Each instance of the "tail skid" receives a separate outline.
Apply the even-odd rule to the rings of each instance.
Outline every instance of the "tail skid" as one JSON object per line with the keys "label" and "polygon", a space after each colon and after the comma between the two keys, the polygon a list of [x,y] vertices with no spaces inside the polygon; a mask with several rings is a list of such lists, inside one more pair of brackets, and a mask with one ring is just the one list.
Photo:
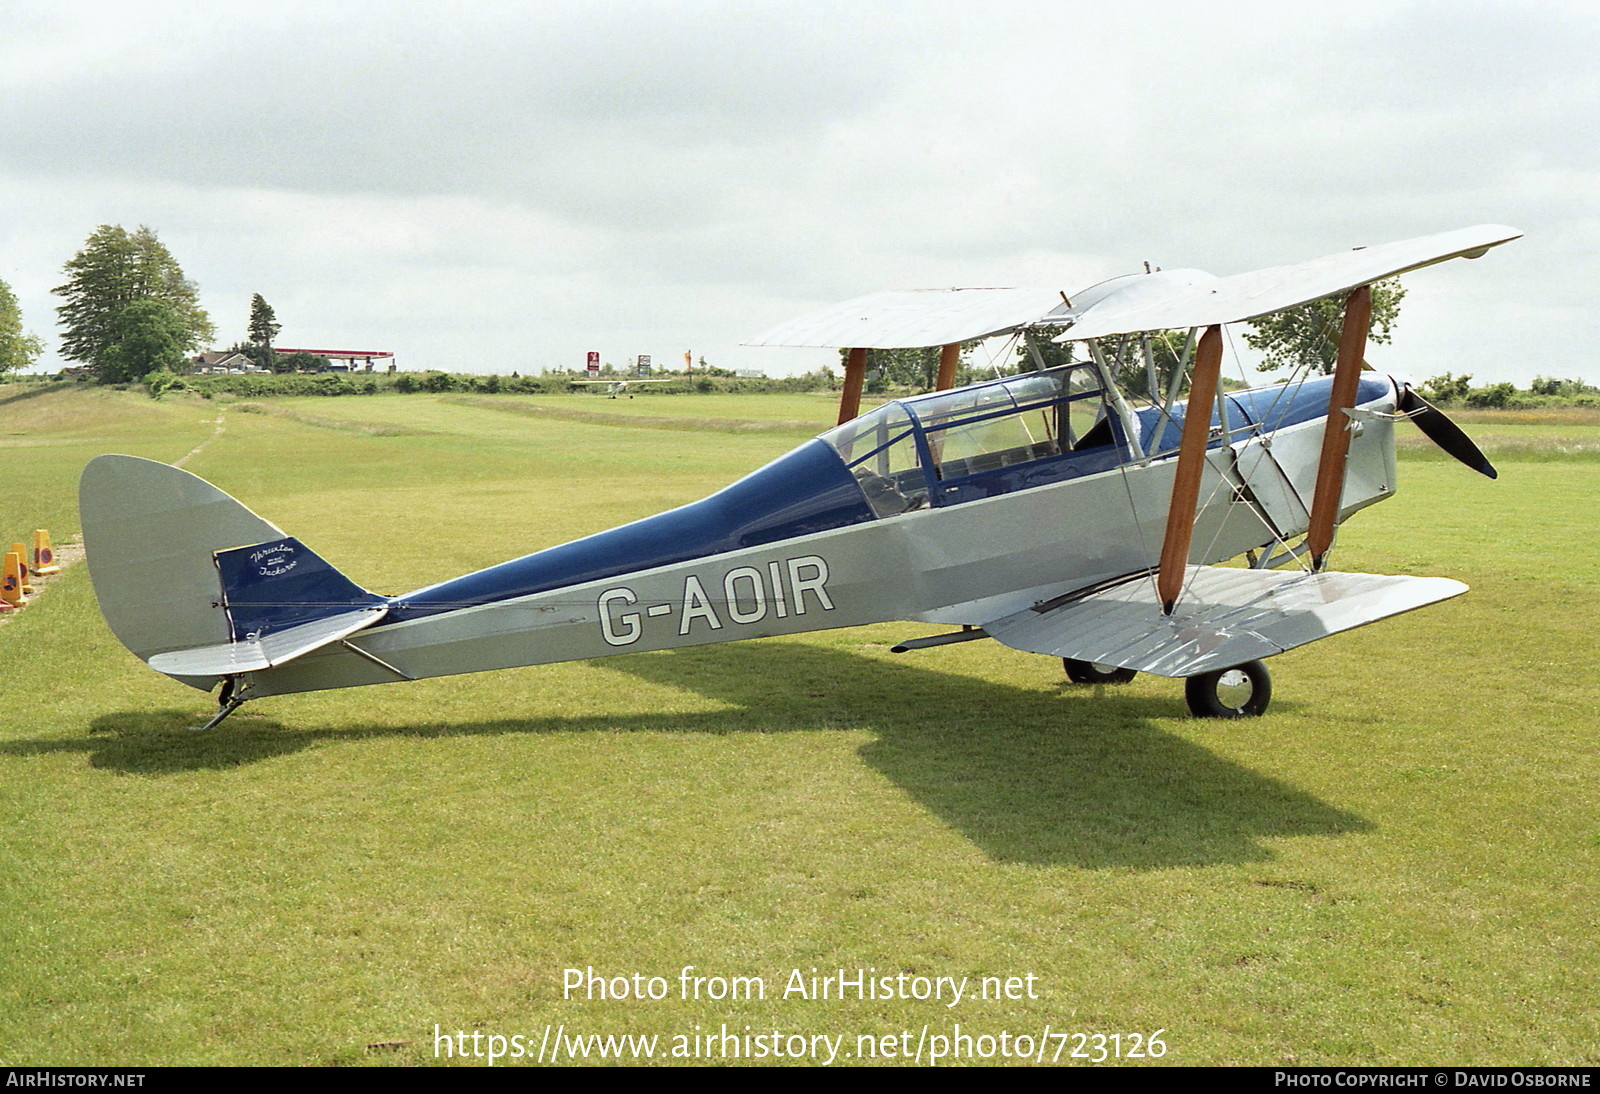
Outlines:
{"label": "tail skid", "polygon": [[153,668],[199,690],[210,691],[221,681],[281,664],[379,622],[388,601],[357,586],[305,546],[206,481],[167,464],[123,455],[104,455],[89,462],[80,481],[80,510],[90,573],[102,613],[117,639]]}

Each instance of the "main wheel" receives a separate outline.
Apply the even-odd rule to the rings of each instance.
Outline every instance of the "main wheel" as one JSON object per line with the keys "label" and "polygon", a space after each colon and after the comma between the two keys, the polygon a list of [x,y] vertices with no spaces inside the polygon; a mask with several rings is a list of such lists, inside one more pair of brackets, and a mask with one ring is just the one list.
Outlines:
{"label": "main wheel", "polygon": [[1083,684],[1118,684],[1130,681],[1137,675],[1135,670],[1085,661],[1064,658],[1063,663],[1066,674],[1072,682]]}
{"label": "main wheel", "polygon": [[1199,674],[1186,679],[1186,700],[1191,711],[1196,717],[1239,718],[1259,716],[1267,709],[1271,696],[1271,683],[1269,670],[1261,660],[1255,660],[1232,668]]}

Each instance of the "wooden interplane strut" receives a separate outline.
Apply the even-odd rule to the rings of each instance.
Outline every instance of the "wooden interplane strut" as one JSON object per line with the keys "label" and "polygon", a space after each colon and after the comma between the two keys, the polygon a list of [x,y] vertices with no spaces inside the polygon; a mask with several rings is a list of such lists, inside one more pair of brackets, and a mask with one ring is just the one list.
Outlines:
{"label": "wooden interplane strut", "polygon": [[943,345],[941,349],[938,372],[935,386],[935,390],[947,390],[954,387],[959,360],[961,344],[957,342]]}
{"label": "wooden interplane strut", "polygon": [[837,424],[843,424],[852,420],[859,415],[860,399],[864,383],[868,354],[867,347],[848,348]]}
{"label": "wooden interplane strut", "polygon": [[1206,450],[1213,404],[1219,379],[1223,345],[1220,324],[1206,327],[1196,350],[1190,390],[1186,404],[1184,423],[1157,581],[1157,591],[1163,613],[1170,616],[1183,585]]}
{"label": "wooden interplane strut", "polygon": [[1336,363],[1306,540],[1313,570],[1321,570],[1332,543],[1343,491],[1352,419],[1344,412],[1355,405],[1371,313],[1371,284],[1356,287],[1347,295]]}

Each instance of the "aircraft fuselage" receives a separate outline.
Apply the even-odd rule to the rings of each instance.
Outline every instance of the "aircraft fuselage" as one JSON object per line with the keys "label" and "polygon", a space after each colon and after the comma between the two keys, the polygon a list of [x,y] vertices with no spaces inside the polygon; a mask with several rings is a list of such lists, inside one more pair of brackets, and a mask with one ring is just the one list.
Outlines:
{"label": "aircraft fuselage", "polygon": [[[1107,408],[1098,413],[1099,430],[1074,433],[1064,413],[1037,404],[1013,413],[1039,417],[1028,444],[986,451],[975,430],[997,438],[1010,426],[1004,413],[937,418],[932,396],[897,403],[912,426],[894,440],[899,418],[880,432],[887,442],[863,457],[859,433],[842,441],[836,429],[704,501],[393,599],[383,622],[349,639],[371,658],[334,645],[247,677],[251,695],[275,694],[590,658],[897,620],[974,625],[1116,577],[1150,569],[1159,557],[1176,462],[1175,443],[1181,412],[1165,422],[1153,408],[1120,419]],[[1209,564],[1279,544],[1304,532],[1326,414],[1327,381],[1229,395],[1228,443],[1215,413],[1189,561]],[[1378,415],[1393,410],[1399,396],[1391,380],[1364,379],[1354,426],[1340,519],[1395,492],[1393,425]],[[1148,456],[1139,458],[1124,425],[1132,421]],[[907,445],[898,467],[895,444]]]}

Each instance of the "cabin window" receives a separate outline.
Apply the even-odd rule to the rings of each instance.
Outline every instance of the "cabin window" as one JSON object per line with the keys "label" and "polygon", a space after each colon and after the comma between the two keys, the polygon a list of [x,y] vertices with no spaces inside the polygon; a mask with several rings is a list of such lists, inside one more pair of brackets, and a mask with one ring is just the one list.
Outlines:
{"label": "cabin window", "polygon": [[1030,374],[999,384],[964,390],[916,401],[914,408],[926,431],[929,455],[939,479],[961,477],[1113,443],[1098,376],[1088,367]]}

